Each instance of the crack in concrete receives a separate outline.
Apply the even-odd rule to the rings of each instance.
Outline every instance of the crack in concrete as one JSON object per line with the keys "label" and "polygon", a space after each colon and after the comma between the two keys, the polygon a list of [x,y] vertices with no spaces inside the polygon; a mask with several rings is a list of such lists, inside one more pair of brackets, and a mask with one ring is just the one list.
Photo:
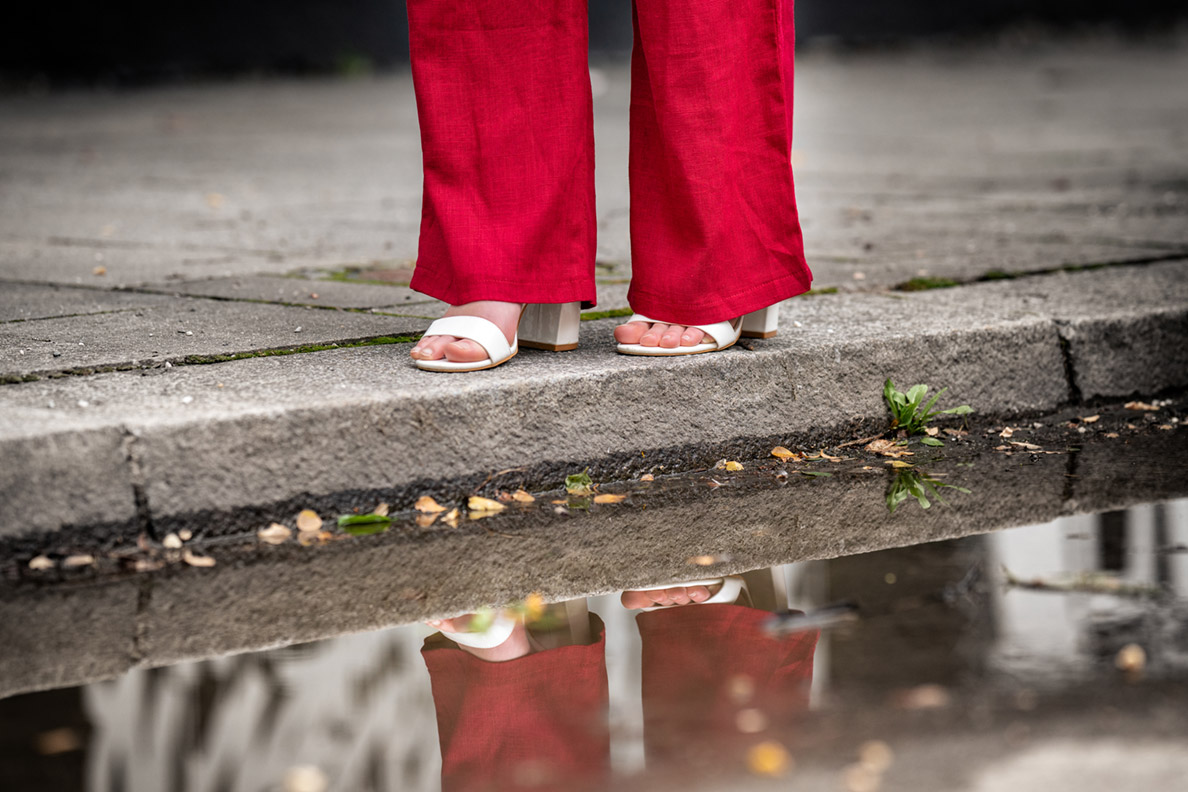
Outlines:
{"label": "crack in concrete", "polygon": [[1057,319],[1053,321],[1057,333],[1066,381],[1068,385],[1068,399],[1067,404],[1074,406],[1084,403],[1083,394],[1078,382],[1076,367],[1071,350],[1071,343],[1069,325],[1067,321]]}
{"label": "crack in concrete", "polygon": [[0,375],[0,386],[34,382],[43,379],[59,379],[71,377],[162,368],[167,364],[171,367],[178,368],[186,366],[215,364],[255,358],[286,356],[296,354],[307,354],[325,351],[416,342],[422,334],[404,336],[373,336],[320,344],[270,348],[243,352],[208,354],[193,354],[160,359],[153,359],[147,363],[135,360],[96,366],[75,367],[70,369],[40,370],[24,374]]}
{"label": "crack in concrete", "polygon": [[155,528],[145,488],[145,478],[138,451],[140,439],[133,431],[125,426],[121,426],[121,447],[128,467],[129,479],[133,491],[136,513],[136,522],[138,534],[144,535],[155,541],[160,541]]}

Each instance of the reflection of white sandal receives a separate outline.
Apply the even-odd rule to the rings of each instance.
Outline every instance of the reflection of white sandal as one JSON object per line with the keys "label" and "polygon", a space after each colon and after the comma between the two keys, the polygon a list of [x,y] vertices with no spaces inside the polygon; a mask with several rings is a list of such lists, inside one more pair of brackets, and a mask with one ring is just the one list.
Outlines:
{"label": "reflection of white sandal", "polygon": [[492,622],[485,630],[476,632],[440,632],[443,636],[457,644],[479,649],[492,649],[501,645],[509,639],[519,621],[500,612],[494,617]]}
{"label": "reflection of white sandal", "polygon": [[[635,589],[641,591],[665,591],[672,588],[686,588],[696,586],[704,586],[708,588],[719,585],[720,589],[708,599],[702,602],[691,602],[687,605],[724,604],[735,604],[741,596],[745,596],[749,603],[750,598],[749,591],[744,580],[738,576],[728,576],[724,578],[688,581],[651,589]],[[675,607],[685,607],[681,605],[659,605],[640,609],[646,612],[669,609]]]}
{"label": "reflection of white sandal", "polygon": [[577,348],[580,317],[580,302],[557,304],[528,304],[522,311],[516,334],[510,345],[500,329],[492,321],[476,316],[452,316],[439,319],[430,324],[423,336],[451,336],[475,342],[487,352],[488,358],[471,362],[449,361],[444,358],[433,360],[414,359],[415,366],[423,370],[445,372],[458,372],[475,371],[495,367],[509,360],[516,355],[520,346],[553,351],[565,351]]}
{"label": "reflection of white sandal", "polygon": [[[695,345],[670,348],[637,344],[618,344],[617,351],[624,354],[647,356],[668,356],[687,355],[722,350],[734,345],[740,337],[757,338],[770,338],[776,336],[778,329],[778,303],[735,319],[706,325],[686,325],[703,331],[708,340]],[[626,323],[636,322],[672,324],[634,313]]]}

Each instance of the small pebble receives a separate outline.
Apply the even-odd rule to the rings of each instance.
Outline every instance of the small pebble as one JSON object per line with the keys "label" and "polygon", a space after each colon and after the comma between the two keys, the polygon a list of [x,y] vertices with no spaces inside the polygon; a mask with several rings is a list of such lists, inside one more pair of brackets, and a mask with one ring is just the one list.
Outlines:
{"label": "small pebble", "polygon": [[181,402],[184,404],[188,404],[192,402],[193,401],[193,397],[188,395],[183,397],[182,396]]}

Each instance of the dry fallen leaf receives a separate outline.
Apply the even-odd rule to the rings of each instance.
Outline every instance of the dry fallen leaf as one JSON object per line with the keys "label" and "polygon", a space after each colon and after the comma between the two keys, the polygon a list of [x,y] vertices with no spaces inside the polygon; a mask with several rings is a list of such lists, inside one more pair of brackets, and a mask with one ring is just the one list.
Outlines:
{"label": "dry fallen leaf", "polygon": [[257,535],[260,540],[266,543],[274,545],[278,545],[286,541],[291,537],[292,531],[286,526],[282,524],[274,522],[267,527],[259,530]]}
{"label": "dry fallen leaf", "polygon": [[604,493],[595,496],[593,500],[597,504],[611,504],[618,503],[626,499],[628,495],[622,494],[616,494]]}
{"label": "dry fallen leaf", "polygon": [[1119,437],[1119,434],[1115,432],[1110,432],[1103,435],[1107,438],[1111,439],[1115,439]]}
{"label": "dry fallen leaf", "polygon": [[792,759],[787,750],[780,743],[773,741],[764,741],[750,748],[747,753],[746,760],[748,768],[753,774],[768,777],[778,777],[786,774],[793,764]]}
{"label": "dry fallen leaf", "polygon": [[39,571],[53,568],[55,566],[53,561],[45,555],[39,555],[30,560],[27,567],[32,570]]}
{"label": "dry fallen leaf", "polygon": [[71,568],[90,565],[94,564],[95,560],[93,556],[88,554],[79,554],[69,556],[62,561],[62,565],[67,568]]}
{"label": "dry fallen leaf", "polygon": [[447,510],[442,506],[429,495],[423,495],[415,503],[413,508],[422,513],[437,513]]}
{"label": "dry fallen leaf", "polygon": [[93,268],[93,276],[103,276],[107,274],[107,270],[105,266],[100,265]]}
{"label": "dry fallen leaf", "polygon": [[1131,643],[1122,647],[1116,655],[1115,664],[1118,669],[1126,673],[1135,674],[1142,672],[1146,664],[1147,659],[1145,650],[1139,644]]}
{"label": "dry fallen leaf", "polygon": [[999,437],[1008,438],[1012,437],[1015,430],[1010,427],[1006,427],[999,433]]}
{"label": "dry fallen leaf", "polygon": [[892,457],[898,457],[915,454],[899,446],[894,440],[886,439],[878,439],[866,445],[865,450],[885,456]]}
{"label": "dry fallen leaf", "polygon": [[505,509],[505,505],[496,500],[491,499],[478,496],[471,496],[468,501],[468,509],[472,512],[487,512],[496,513]]}
{"label": "dry fallen leaf", "polygon": [[184,542],[188,542],[193,538],[193,534],[191,530],[187,529],[183,529],[178,532],[178,537]]}
{"label": "dry fallen leaf", "polygon": [[296,523],[297,527],[300,532],[311,532],[320,530],[323,524],[323,520],[317,513],[309,509],[301,511],[297,516]]}
{"label": "dry fallen leaf", "polygon": [[390,507],[387,502],[380,502],[375,508],[372,513],[381,516],[389,516]]}
{"label": "dry fallen leaf", "polygon": [[533,503],[536,499],[530,494],[522,489],[517,489],[511,496],[512,500],[519,503]]}
{"label": "dry fallen leaf", "polygon": [[153,559],[138,559],[134,562],[133,569],[137,572],[146,572],[155,571],[164,567],[164,562]]}
{"label": "dry fallen leaf", "polygon": [[457,527],[459,516],[459,512],[458,508],[454,508],[442,517],[442,522],[452,527]]}
{"label": "dry fallen leaf", "polygon": [[650,473],[646,473],[640,476],[640,481],[647,482],[654,481],[654,475]]}
{"label": "dry fallen leaf", "polygon": [[183,546],[183,542],[177,534],[173,533],[169,533],[164,538],[162,542],[163,546],[168,549],[179,549]]}
{"label": "dry fallen leaf", "polygon": [[1124,408],[1126,409],[1138,411],[1157,411],[1159,406],[1152,404],[1139,401],[1134,401],[1124,404]]}
{"label": "dry fallen leaf", "polygon": [[431,514],[418,514],[415,519],[416,524],[420,527],[427,528],[433,525],[439,515],[436,512]]}
{"label": "dry fallen leaf", "polygon": [[771,455],[783,460],[793,459],[797,457],[797,454],[782,446],[777,446],[770,451]]}
{"label": "dry fallen leaf", "polygon": [[215,559],[209,556],[200,556],[195,554],[190,549],[186,549],[183,555],[183,560],[188,564],[197,567],[213,567],[216,563]]}
{"label": "dry fallen leaf", "polygon": [[1022,448],[1028,450],[1041,450],[1042,447],[1038,445],[1030,443],[1018,441],[1011,441],[1011,445]]}
{"label": "dry fallen leaf", "polygon": [[1170,424],[1160,424],[1157,428],[1161,430],[1168,431],[1172,430],[1174,427]]}
{"label": "dry fallen leaf", "polygon": [[736,461],[727,461],[724,466],[725,470],[734,472],[743,470],[743,465]]}
{"label": "dry fallen leaf", "polygon": [[1090,424],[1096,422],[1100,419],[1100,415],[1094,415],[1090,416],[1086,416],[1079,419],[1084,423]]}
{"label": "dry fallen leaf", "polygon": [[926,427],[925,430],[926,435],[933,437],[937,436],[940,432],[939,428],[935,427]]}
{"label": "dry fallen leaf", "polygon": [[901,460],[895,459],[890,460],[886,460],[885,464],[892,466],[894,468],[908,468],[913,467],[911,463],[905,462]]}
{"label": "dry fallen leaf", "polygon": [[942,431],[951,436],[960,437],[968,436],[968,430],[963,430],[950,428],[946,428]]}

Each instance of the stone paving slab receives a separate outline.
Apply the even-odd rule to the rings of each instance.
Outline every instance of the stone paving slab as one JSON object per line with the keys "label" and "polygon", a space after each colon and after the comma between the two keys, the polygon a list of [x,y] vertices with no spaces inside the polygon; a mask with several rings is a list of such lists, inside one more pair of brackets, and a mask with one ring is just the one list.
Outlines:
{"label": "stone paving slab", "polygon": [[234,276],[234,277],[188,282],[171,287],[154,287],[171,293],[202,297],[356,309],[380,309],[392,306],[416,305],[438,302],[405,286],[344,282],[309,277]]}
{"label": "stone paving slab", "polygon": [[278,348],[290,348],[412,333],[422,328],[419,320],[341,311],[249,303],[169,298],[164,304],[148,305],[136,311],[0,324],[0,369],[6,376],[51,375],[60,372],[110,367],[149,368],[191,356],[233,355]]}
{"label": "stone paving slab", "polygon": [[[987,415],[1041,413],[1080,399],[1188,386],[1188,286],[1177,263],[1044,276],[913,294],[853,294],[798,298],[784,304],[780,337],[709,355],[667,361],[614,355],[610,335],[615,319],[583,323],[581,349],[563,354],[526,351],[508,365],[467,377],[419,372],[408,363],[406,345],[335,350],[280,358],[250,359],[210,366],[179,366],[151,378],[128,372],[6,386],[0,390],[0,445],[43,434],[94,432],[118,427],[130,437],[128,452],[155,524],[211,530],[221,510],[285,503],[299,496],[354,491],[399,492],[420,482],[453,479],[527,465],[585,465],[600,459],[681,448],[709,449],[754,438],[840,436],[886,420],[880,391],[887,376],[902,386],[920,382],[951,388],[951,396]],[[699,398],[673,400],[673,381]],[[1129,330],[1121,336],[1096,331],[1122,322]],[[1125,380],[1093,373],[1112,367],[1125,372]],[[9,535],[27,530],[19,522],[2,527]],[[1133,365],[1160,356],[1162,365]],[[607,410],[621,401],[632,409]]]}
{"label": "stone paving slab", "polygon": [[62,287],[54,284],[35,284],[7,283],[2,286],[4,295],[0,302],[0,323],[13,322],[135,310],[163,305],[169,301],[165,297],[95,289]]}

